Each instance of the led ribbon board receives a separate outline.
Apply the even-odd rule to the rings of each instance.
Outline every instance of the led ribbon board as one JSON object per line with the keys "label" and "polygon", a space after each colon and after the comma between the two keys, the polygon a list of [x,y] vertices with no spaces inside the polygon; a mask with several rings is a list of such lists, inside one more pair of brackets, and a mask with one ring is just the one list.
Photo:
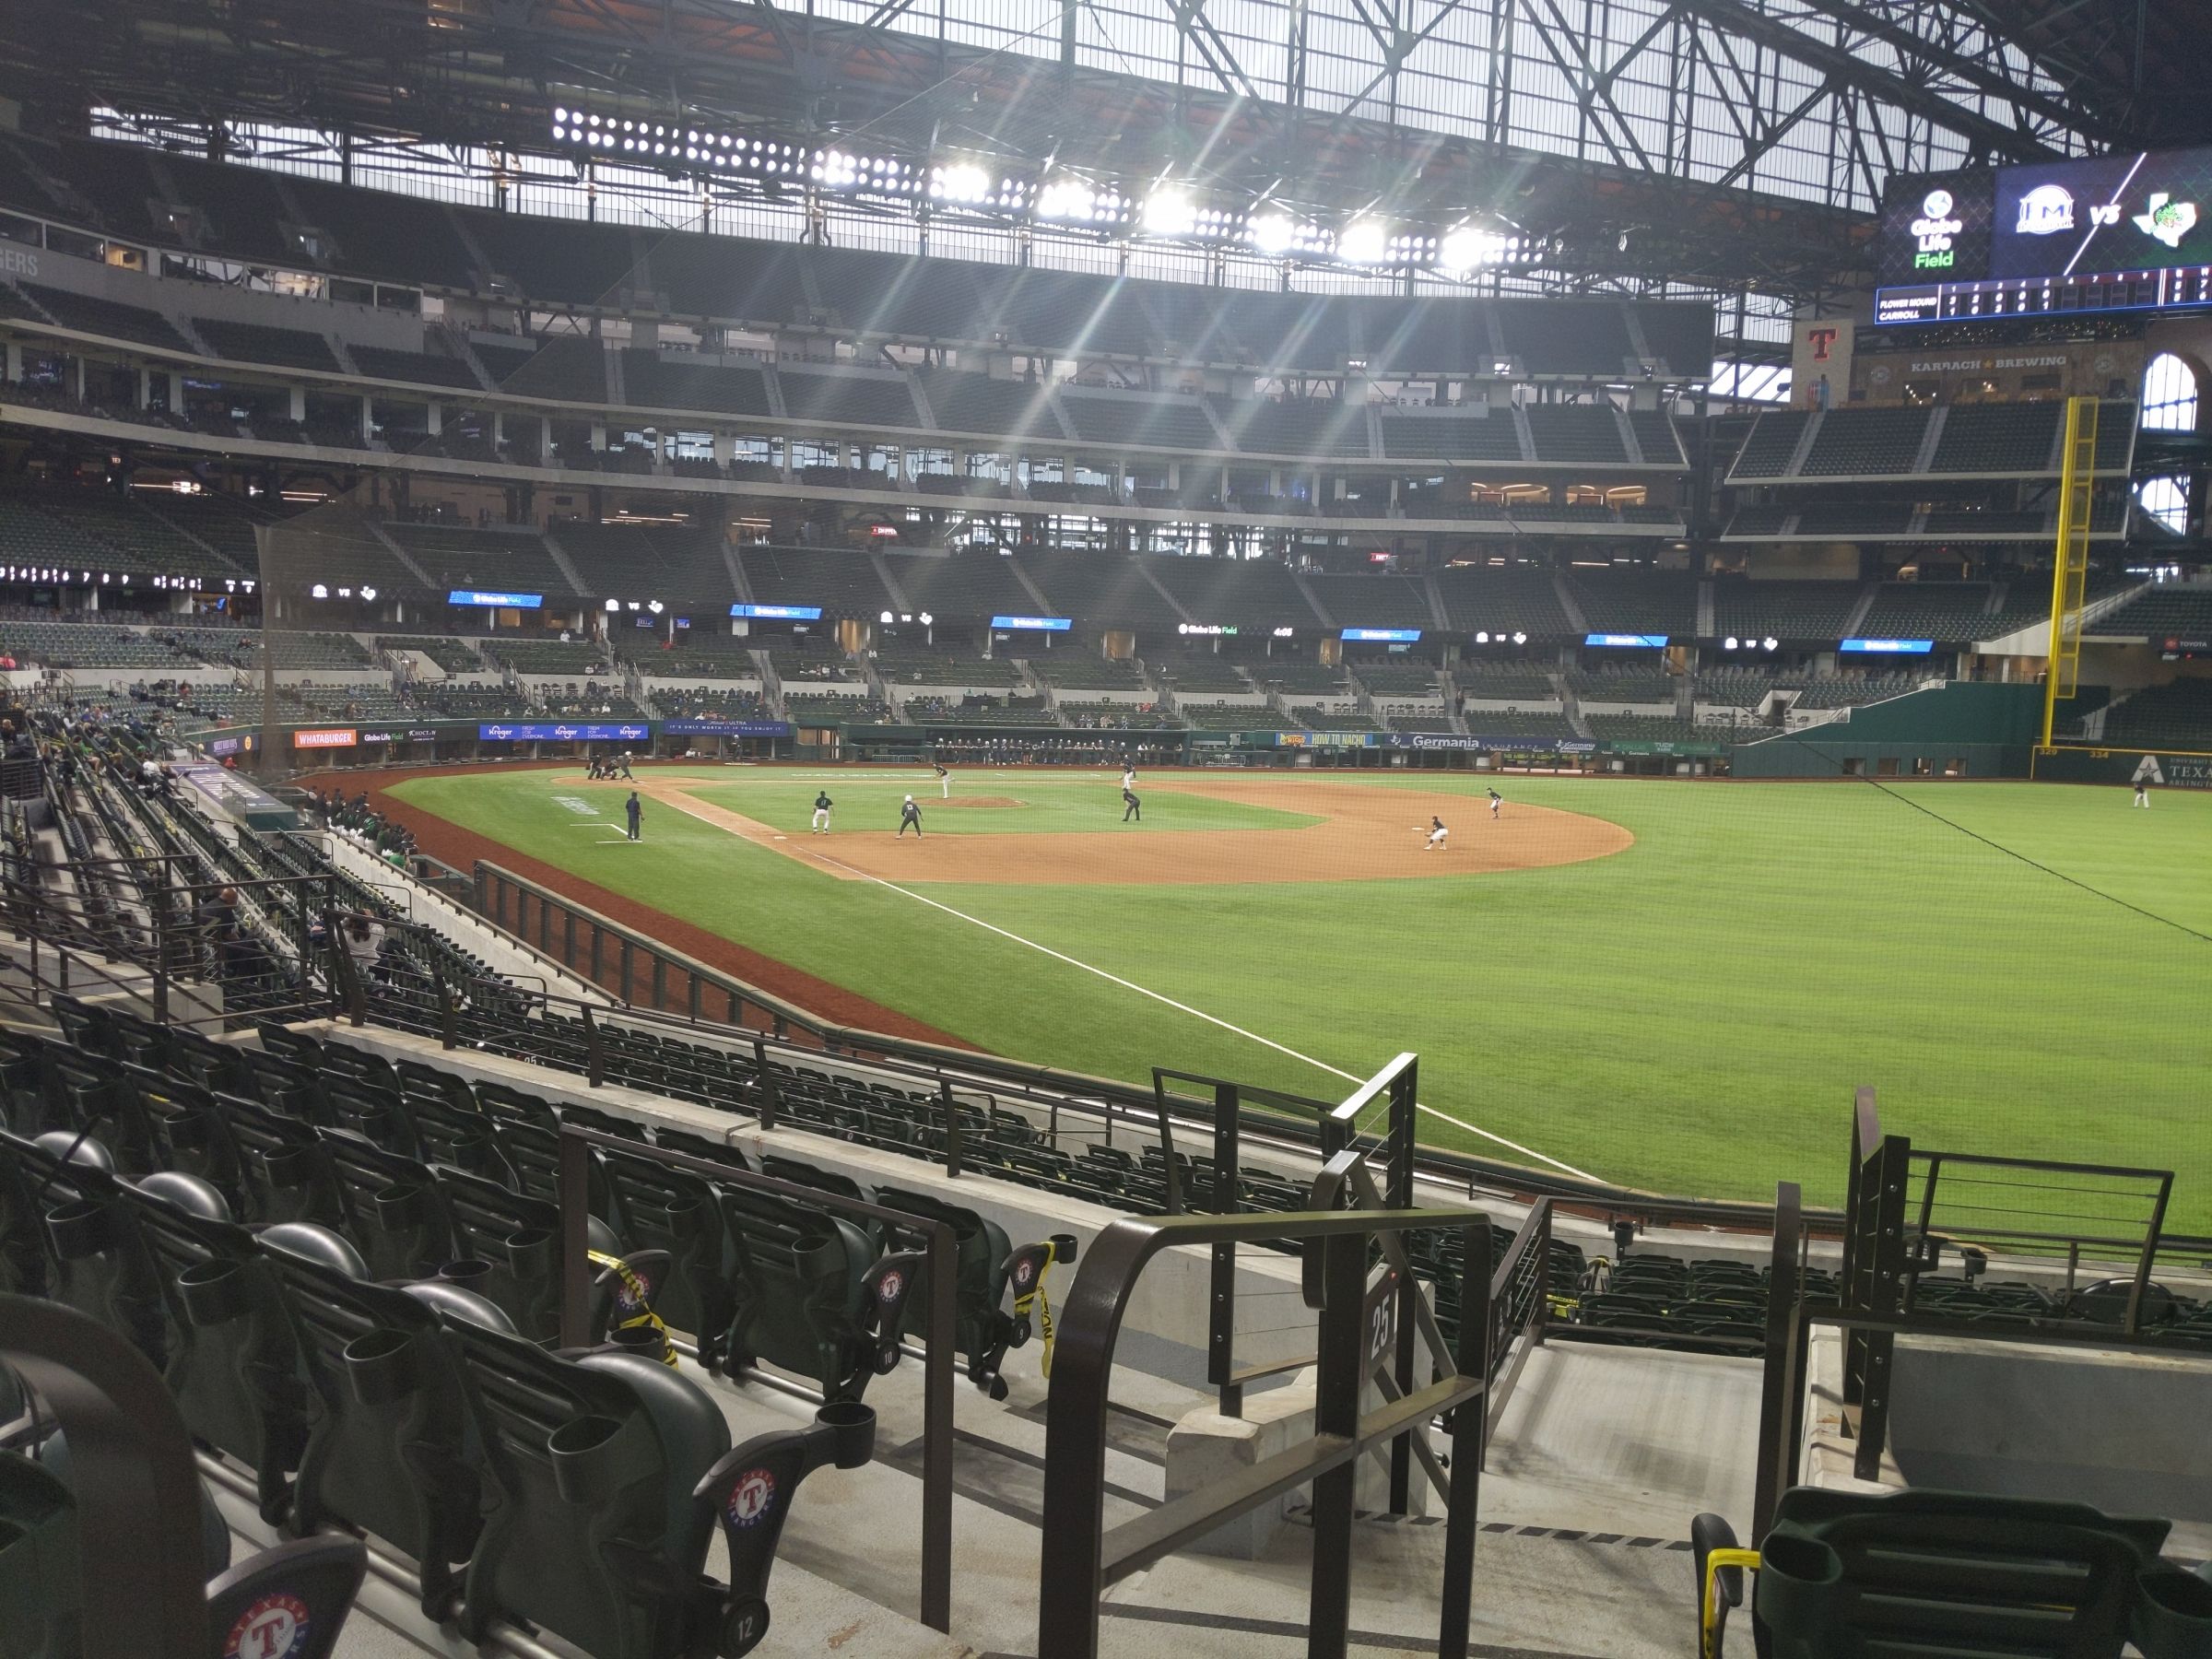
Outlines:
{"label": "led ribbon board", "polygon": [[2082,314],[2212,305],[2212,147],[2112,155],[1901,178],[1886,194],[1877,238],[1877,324],[1905,324],[1973,318]]}

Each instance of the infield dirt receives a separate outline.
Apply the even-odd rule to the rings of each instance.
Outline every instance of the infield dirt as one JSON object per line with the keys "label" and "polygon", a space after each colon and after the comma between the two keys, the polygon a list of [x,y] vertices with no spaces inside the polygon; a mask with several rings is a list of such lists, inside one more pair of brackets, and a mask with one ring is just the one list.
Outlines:
{"label": "infield dirt", "polygon": [[[693,790],[716,787],[712,781],[639,777],[634,787],[652,799],[843,879],[1045,886],[1278,884],[1413,878],[1536,868],[1591,860],[1622,852],[1633,843],[1631,833],[1608,820],[1509,801],[1495,820],[1480,799],[1323,782],[1184,778],[1147,787],[1147,798],[1187,793],[1300,814],[1322,821],[1292,830],[1175,830],[1114,821],[1119,796],[1104,793],[1100,831],[927,836],[927,818],[947,803],[923,801],[924,835],[899,838],[893,829],[839,829],[826,838],[789,833],[697,797]],[[1431,815],[1443,817],[1452,829],[1449,846],[1430,852],[1425,844]]]}

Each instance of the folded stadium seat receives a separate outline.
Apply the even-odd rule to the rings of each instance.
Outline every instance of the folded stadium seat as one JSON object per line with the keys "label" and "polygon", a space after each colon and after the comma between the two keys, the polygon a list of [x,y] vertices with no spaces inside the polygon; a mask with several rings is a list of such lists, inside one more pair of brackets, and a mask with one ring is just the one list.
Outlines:
{"label": "folded stadium seat", "polygon": [[[756,1648],[770,1625],[763,1594],[792,1495],[808,1472],[827,1462],[858,1467],[873,1453],[874,1416],[857,1404],[827,1406],[811,1430],[766,1435],[732,1449],[726,1420],[712,1398],[688,1378],[631,1353],[602,1348],[572,1356],[551,1355],[512,1335],[451,1319],[486,1431],[485,1456],[490,1477],[484,1532],[469,1564],[459,1629],[479,1641],[498,1617],[549,1630],[599,1659],[667,1659],[712,1652],[735,1659]],[[727,1587],[704,1576],[706,1551],[720,1520],[731,1561]]]}
{"label": "folded stadium seat", "polygon": [[[759,1166],[763,1175],[870,1205],[880,1202],[875,1189],[840,1172],[822,1170],[798,1159],[765,1154]],[[888,1242],[886,1226],[877,1218],[853,1216],[841,1218],[865,1235],[875,1253],[880,1253]]]}
{"label": "folded stadium seat", "polygon": [[328,1150],[310,1123],[247,1097],[218,1093],[212,1096],[222,1124],[217,1133],[228,1137],[237,1148],[242,1204],[237,1214],[247,1224],[263,1226],[289,1221],[311,1221],[343,1227],[347,1215]]}
{"label": "folded stadium seat", "polygon": [[320,1091],[322,1111],[316,1121],[323,1125],[349,1131],[389,1151],[411,1159],[424,1157],[422,1139],[410,1112],[396,1092],[370,1091],[333,1076],[326,1077]]}
{"label": "folded stadium seat", "polygon": [[[724,1230],[713,1187],[704,1178],[639,1155],[609,1150],[605,1160],[606,1179],[619,1210],[623,1242],[634,1253],[665,1253],[665,1263],[641,1268],[651,1310],[669,1327],[692,1335],[699,1347],[700,1362],[711,1371],[718,1371],[735,1308],[735,1255]],[[715,1150],[691,1156],[724,1157]]]}
{"label": "folded stadium seat", "polygon": [[45,1057],[43,1127],[88,1134],[101,1142],[115,1167],[127,1175],[147,1174],[168,1166],[166,1139],[137,1089],[96,1061],[64,1051],[50,1050]]}
{"label": "folded stadium seat", "polygon": [[415,1059],[402,1058],[395,1064],[402,1090],[410,1099],[432,1099],[441,1100],[456,1110],[474,1113],[479,1110],[476,1092],[465,1077]]}
{"label": "folded stadium seat", "polygon": [[431,1165],[385,1148],[348,1131],[332,1130],[322,1133],[321,1141],[341,1197],[345,1220],[322,1219],[347,1239],[367,1262],[370,1277],[381,1281],[412,1280],[438,1275],[450,1265],[473,1256]]}
{"label": "folded stadium seat", "polygon": [[170,1350],[163,1378],[192,1435],[238,1459],[255,1473],[261,1516],[272,1524],[279,1520],[305,1439],[304,1398],[298,1347],[281,1285],[251,1230],[235,1224],[219,1194],[206,1182],[183,1174],[155,1175],[125,1194],[156,1273],[174,1288]]}
{"label": "folded stadium seat", "polygon": [[7,1252],[19,1273],[40,1280],[36,1293],[66,1304],[123,1335],[159,1371],[166,1359],[170,1330],[162,1281],[153,1269],[124,1206],[124,1189],[102,1146],[84,1135],[52,1132],[31,1140],[0,1136],[0,1237],[11,1241]]}
{"label": "folded stadium seat", "polygon": [[759,1193],[724,1185],[716,1189],[725,1230],[735,1250],[735,1311],[726,1346],[725,1366],[733,1371],[760,1359],[817,1381],[827,1402],[859,1399],[869,1377],[896,1368],[904,1304],[919,1261],[907,1252],[880,1255],[861,1230],[838,1216]]}
{"label": "folded stadium seat", "polygon": [[2152,1659],[2192,1659],[2212,1653],[2212,1583],[2160,1558],[2171,1524],[2162,1519],[2112,1517],[2082,1504],[1938,1491],[1849,1492],[1799,1487],[1783,1493],[1771,1529],[1756,1549],[1744,1549],[1723,1517],[1701,1513],[1691,1525],[1702,1653],[1716,1659],[1724,1653],[1728,1611],[1743,1603],[1742,1573],[1757,1572],[1751,1612],[1758,1652],[1773,1659],[1837,1659],[1870,1653],[1953,1653],[2044,1659],[2115,1659],[2124,1650]]}
{"label": "folded stadium seat", "polygon": [[427,1159],[485,1177],[512,1190],[521,1190],[519,1178],[506,1154],[495,1121],[470,1103],[465,1108],[453,1105],[448,1099],[421,1094],[411,1089],[404,1097],[404,1108],[413,1123]]}
{"label": "folded stadium seat", "polygon": [[[547,1204],[559,1205],[559,1134],[558,1128],[511,1121],[499,1126],[499,1145],[513,1175],[515,1191]],[[587,1207],[595,1221],[611,1229],[616,1219],[615,1201],[606,1175],[604,1155],[599,1147],[586,1147],[587,1182]]]}
{"label": "folded stadium seat", "polygon": [[323,1063],[323,1045],[314,1038],[271,1021],[261,1021],[257,1029],[263,1050],[312,1069],[320,1067]]}
{"label": "folded stadium seat", "polygon": [[554,1128],[558,1127],[559,1118],[551,1105],[542,1098],[495,1081],[481,1081],[476,1085],[476,1097],[482,1110],[495,1118]]}
{"label": "folded stadium seat", "polygon": [[210,1091],[197,1084],[165,1076],[153,1081],[132,1067],[134,1082],[147,1097],[159,1099],[170,1169],[205,1180],[218,1191],[233,1217],[247,1215],[248,1176],[246,1153],[232,1131],[228,1115]]}
{"label": "folded stadium seat", "polygon": [[[369,1283],[367,1265],[345,1238],[324,1227],[288,1223],[267,1230],[260,1239],[288,1300],[307,1374],[305,1440],[295,1481],[290,1530],[300,1536],[331,1524],[348,1524],[382,1538],[413,1559],[419,1575],[421,1610],[433,1620],[450,1616],[457,1564],[468,1559],[481,1524],[481,1432],[453,1338],[438,1310],[454,1299],[436,1288],[404,1289]],[[501,1324],[505,1316],[478,1299],[477,1319]]]}
{"label": "folded stadium seat", "polygon": [[[553,1341],[559,1335],[562,1245],[558,1206],[510,1191],[483,1177],[443,1167],[433,1170],[436,1184],[453,1217],[457,1257],[441,1267],[440,1277],[485,1297],[503,1311],[518,1333],[534,1341]],[[593,1217],[591,1249],[618,1256],[621,1252],[603,1222]]]}
{"label": "folded stadium seat", "polygon": [[321,1098],[321,1077],[317,1067],[273,1053],[247,1048],[241,1050],[253,1077],[255,1096],[275,1111],[308,1122],[328,1121]]}
{"label": "folded stadium seat", "polygon": [[[1058,1235],[1052,1241],[1013,1249],[1003,1227],[978,1213],[908,1189],[882,1188],[877,1197],[884,1206],[952,1227],[956,1248],[956,1352],[967,1359],[969,1380],[996,1401],[1006,1397],[1007,1387],[999,1372],[1006,1348],[1025,1344],[1030,1333],[1028,1317],[1006,1312],[1003,1304],[1010,1288],[1025,1302],[1043,1291],[1044,1277],[1052,1262],[1073,1262],[1077,1244],[1073,1235]],[[905,1335],[927,1338],[930,1289],[925,1241],[917,1236],[910,1240],[921,1262],[906,1300]]]}

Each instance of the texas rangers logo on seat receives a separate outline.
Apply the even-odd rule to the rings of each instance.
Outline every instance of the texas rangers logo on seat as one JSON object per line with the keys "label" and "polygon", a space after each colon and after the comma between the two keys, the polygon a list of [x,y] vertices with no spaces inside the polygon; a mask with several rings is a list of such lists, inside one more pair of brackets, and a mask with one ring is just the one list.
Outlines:
{"label": "texas rangers logo on seat", "polygon": [[777,1488],[772,1474],[764,1467],[756,1467],[746,1472],[738,1480],[733,1489],[727,1504],[727,1512],[732,1524],[741,1528],[748,1528],[760,1523],[771,1512]]}
{"label": "texas rangers logo on seat", "polygon": [[1032,1263],[1025,1258],[1017,1264],[1015,1269],[1015,1278],[1018,1285],[1026,1288],[1034,1277],[1035,1270]]}
{"label": "texas rangers logo on seat", "polygon": [[300,1598],[278,1592],[255,1600],[231,1627],[222,1651],[222,1659],[284,1659],[306,1650],[311,1628],[310,1611]]}
{"label": "texas rangers logo on seat", "polygon": [[895,1270],[885,1274],[879,1282],[877,1291],[879,1301],[888,1305],[897,1300],[904,1288],[903,1275]]}

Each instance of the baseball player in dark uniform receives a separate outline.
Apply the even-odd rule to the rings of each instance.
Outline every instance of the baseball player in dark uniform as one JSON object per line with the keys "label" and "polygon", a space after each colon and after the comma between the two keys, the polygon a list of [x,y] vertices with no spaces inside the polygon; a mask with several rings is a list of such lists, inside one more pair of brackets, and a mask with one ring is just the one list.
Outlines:
{"label": "baseball player in dark uniform", "polygon": [[813,808],[811,833],[829,833],[832,803],[825,791],[819,791]]}
{"label": "baseball player in dark uniform", "polygon": [[634,841],[641,839],[641,804],[639,794],[633,790],[629,794],[626,803],[626,809],[628,827],[628,839]]}
{"label": "baseball player in dark uniform", "polygon": [[923,836],[921,811],[912,795],[908,794],[903,800],[897,835],[901,838],[911,825],[919,839]]}
{"label": "baseball player in dark uniform", "polygon": [[1123,822],[1127,823],[1134,818],[1141,823],[1141,800],[1131,788],[1124,786],[1122,791],[1122,797],[1124,802],[1124,814]]}

